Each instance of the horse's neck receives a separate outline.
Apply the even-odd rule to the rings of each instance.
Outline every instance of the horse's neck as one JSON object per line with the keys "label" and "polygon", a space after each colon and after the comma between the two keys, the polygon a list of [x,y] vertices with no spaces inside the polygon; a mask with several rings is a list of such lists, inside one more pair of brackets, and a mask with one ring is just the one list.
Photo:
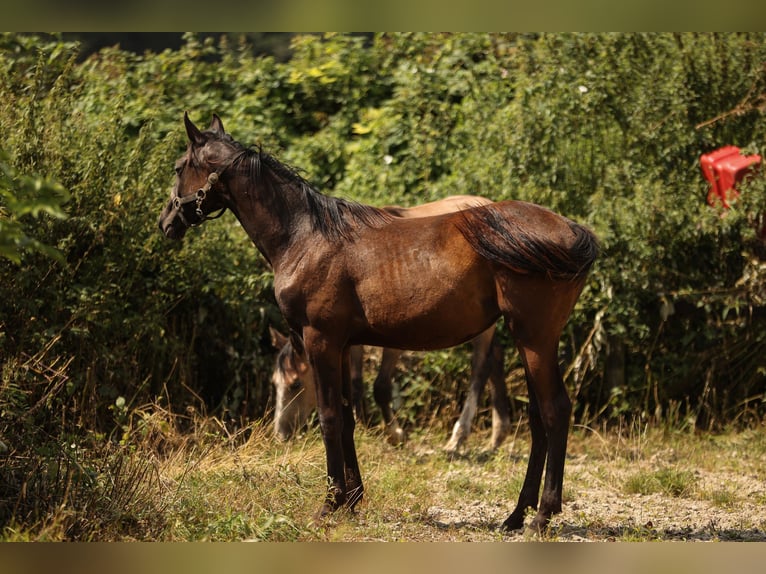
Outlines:
{"label": "horse's neck", "polygon": [[[257,190],[251,182],[250,184],[235,190],[232,210],[247,234],[261,253],[275,270],[278,266],[286,250],[302,237],[302,230],[307,227],[309,219],[305,204],[300,197],[300,192],[292,186],[285,184],[273,189],[266,187]],[[271,191],[282,194],[279,200],[272,196]]]}

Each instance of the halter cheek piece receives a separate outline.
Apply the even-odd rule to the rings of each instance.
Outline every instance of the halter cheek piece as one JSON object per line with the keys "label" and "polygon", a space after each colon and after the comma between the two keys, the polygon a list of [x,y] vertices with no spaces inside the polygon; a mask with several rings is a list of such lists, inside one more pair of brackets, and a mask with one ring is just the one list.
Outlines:
{"label": "halter cheek piece", "polygon": [[[196,227],[208,220],[220,218],[226,210],[224,206],[217,214],[213,215],[205,214],[202,209],[202,204],[211,188],[219,181],[219,175],[216,171],[209,174],[207,181],[203,187],[198,190],[195,194],[184,197],[178,196],[174,188],[171,199],[173,206],[172,216],[179,218],[186,227]],[[196,202],[195,212],[199,220],[191,223],[187,220],[183,213],[183,205],[192,202]]]}

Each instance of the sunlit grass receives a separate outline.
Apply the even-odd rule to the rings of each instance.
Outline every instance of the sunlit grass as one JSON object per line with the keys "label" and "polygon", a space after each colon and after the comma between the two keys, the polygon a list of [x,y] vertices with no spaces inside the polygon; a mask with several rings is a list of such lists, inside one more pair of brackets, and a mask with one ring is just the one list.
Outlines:
{"label": "sunlit grass", "polygon": [[675,497],[682,497],[690,495],[695,489],[695,478],[694,473],[689,471],[670,468],[663,468],[663,469],[652,471],[640,471],[633,474],[627,479],[625,487],[626,492],[630,494],[645,494],[661,493]]}
{"label": "sunlit grass", "polygon": [[734,490],[727,488],[719,488],[708,492],[704,493],[704,497],[711,501],[714,505],[724,507],[732,507],[740,498]]}
{"label": "sunlit grass", "polygon": [[[291,442],[275,442],[268,425],[256,424],[230,435],[217,421],[199,420],[197,430],[173,435],[170,425],[159,425],[165,434],[159,441],[156,432],[128,437],[127,444],[109,452],[110,466],[88,460],[98,479],[90,487],[82,486],[78,498],[89,502],[81,507],[62,507],[43,523],[9,522],[2,531],[2,540],[14,540],[309,541],[514,541],[531,539],[529,532],[501,533],[497,528],[513,509],[526,472],[530,436],[524,426],[496,452],[485,451],[489,431],[478,431],[456,457],[442,450],[448,430],[440,427],[418,430],[402,448],[388,445],[378,430],[358,427],[356,443],[365,486],[365,498],[352,513],[343,509],[317,523],[314,518],[326,490],[324,445],[315,426]],[[676,518],[665,506],[695,504],[733,516],[748,516],[745,504],[763,504],[766,488],[743,491],[732,481],[744,476],[764,479],[763,459],[766,442],[754,431],[705,436],[628,424],[615,430],[574,428],[570,438],[564,484],[564,512],[555,518],[543,540],[602,540],[635,541],[660,540],[669,536],[737,539],[741,535],[732,527],[720,534],[712,518],[709,529],[690,530],[683,517]],[[756,539],[761,518],[754,516],[731,522],[743,526],[742,539]]]}

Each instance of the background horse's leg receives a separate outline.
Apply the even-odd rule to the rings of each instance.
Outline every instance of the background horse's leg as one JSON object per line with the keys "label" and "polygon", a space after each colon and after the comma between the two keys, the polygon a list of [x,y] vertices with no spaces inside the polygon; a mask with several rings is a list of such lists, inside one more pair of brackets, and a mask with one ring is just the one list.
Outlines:
{"label": "background horse's leg", "polygon": [[[537,508],[538,512],[530,526],[531,530],[541,532],[546,528],[552,515],[561,511],[564,466],[571,410],[571,403],[561,377],[556,358],[557,344],[538,352],[527,346],[518,345],[527,376],[529,395],[529,413],[532,443],[527,471],[516,508],[503,524],[504,529],[522,528],[526,508]],[[539,488],[546,457],[545,480],[538,507]]]}
{"label": "background horse's leg", "polygon": [[363,346],[352,346],[350,349],[350,376],[354,410],[357,418],[364,425],[369,425],[370,420],[370,416],[365,397],[363,379]]}
{"label": "background horse's leg", "polygon": [[497,450],[511,431],[510,402],[505,379],[504,358],[504,347],[499,339],[498,332],[494,330],[489,352],[491,359],[489,376],[492,407],[492,432],[490,449]]}
{"label": "background horse's leg", "polygon": [[453,428],[452,434],[444,449],[449,453],[457,452],[470,435],[472,426],[478,407],[479,399],[488,379],[492,378],[493,420],[493,429],[490,446],[493,450],[498,448],[510,431],[509,403],[504,378],[502,347],[496,343],[496,330],[494,326],[472,339],[473,348],[471,377],[469,391],[460,416]]}
{"label": "background horse's leg", "polygon": [[403,351],[396,349],[384,348],[382,354],[381,363],[379,371],[374,382],[373,391],[375,401],[382,413],[385,426],[385,432],[389,443],[395,446],[405,443],[405,435],[392,409],[392,379],[396,364]]}

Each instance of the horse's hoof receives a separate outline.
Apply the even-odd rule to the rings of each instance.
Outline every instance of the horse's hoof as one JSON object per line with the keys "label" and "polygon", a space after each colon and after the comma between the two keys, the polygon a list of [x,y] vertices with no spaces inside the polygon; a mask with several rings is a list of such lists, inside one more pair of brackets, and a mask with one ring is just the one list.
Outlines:
{"label": "horse's hoof", "polygon": [[527,527],[525,531],[527,535],[538,536],[542,536],[547,532],[550,521],[550,516],[544,515],[537,513],[533,519]]}
{"label": "horse's hoof", "polygon": [[491,439],[491,449],[496,450],[502,445],[505,440],[510,434],[510,428],[505,425],[499,428],[493,428]]}
{"label": "horse's hoof", "polygon": [[459,432],[458,433],[459,429],[456,428],[453,432],[452,436],[444,447],[444,451],[448,454],[453,456],[459,453],[466,440],[466,436]]}
{"label": "horse's hoof", "polygon": [[313,516],[312,524],[317,527],[325,524],[328,517],[333,514],[335,510],[331,504],[326,501],[320,508]]}
{"label": "horse's hoof", "polygon": [[524,514],[522,513],[518,514],[514,512],[504,521],[500,527],[501,530],[510,532],[511,531],[522,529],[524,526]]}
{"label": "horse's hoof", "polygon": [[353,511],[358,503],[362,501],[363,497],[364,490],[363,486],[360,484],[347,493],[346,506],[349,510]]}
{"label": "horse's hoof", "polygon": [[390,445],[395,446],[399,446],[403,445],[406,441],[406,437],[404,432],[402,428],[396,427],[398,428],[388,428],[386,432],[387,436],[387,441]]}

